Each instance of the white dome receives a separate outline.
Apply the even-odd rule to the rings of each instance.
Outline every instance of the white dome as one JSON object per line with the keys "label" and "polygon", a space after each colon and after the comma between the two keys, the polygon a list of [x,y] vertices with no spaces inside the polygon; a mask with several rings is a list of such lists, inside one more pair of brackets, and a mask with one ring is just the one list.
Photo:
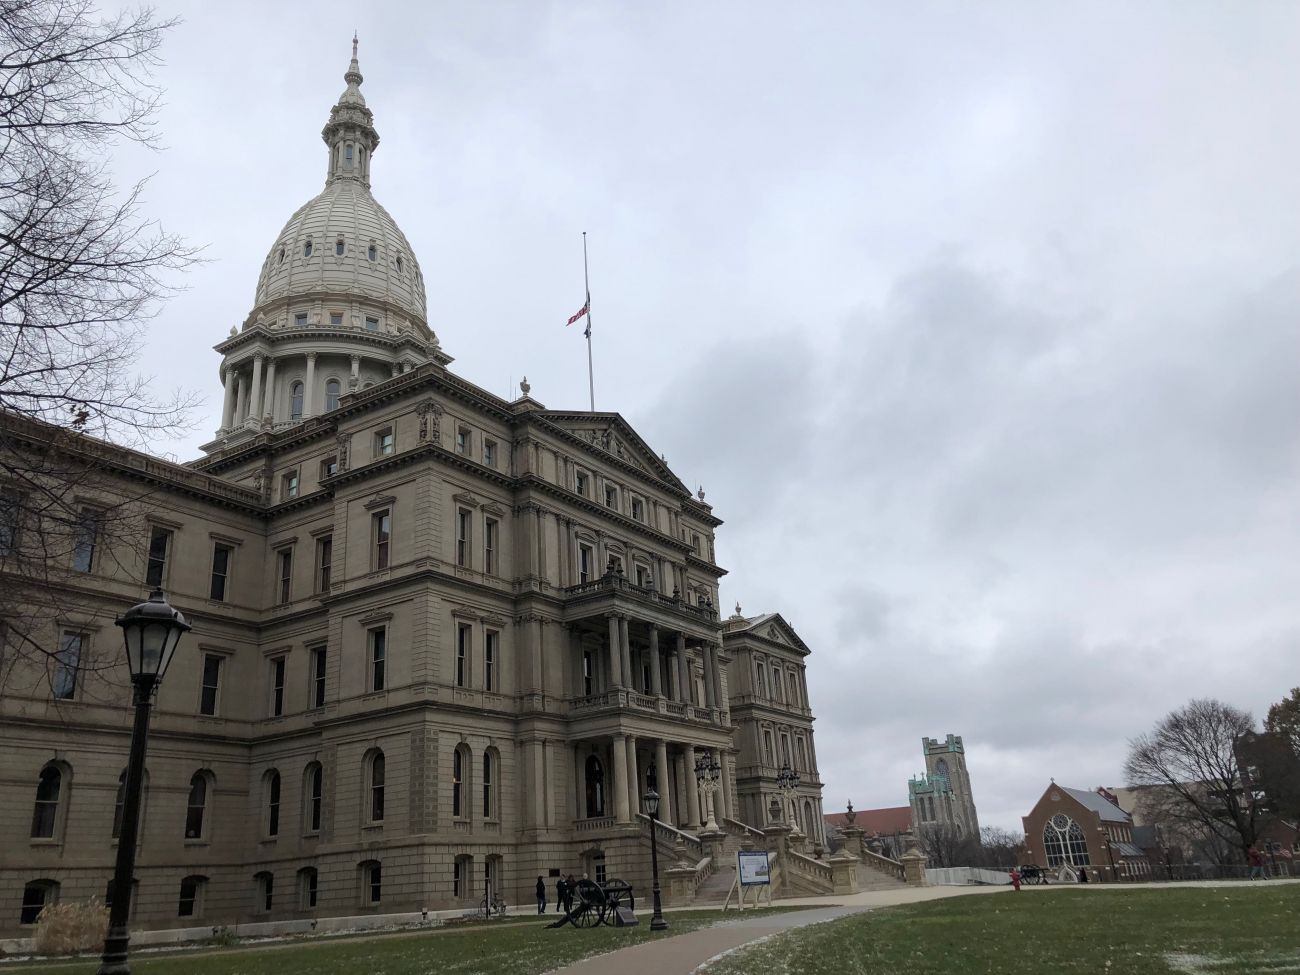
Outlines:
{"label": "white dome", "polygon": [[426,295],[421,271],[407,239],[389,214],[358,179],[335,179],[328,183],[324,191],[296,211],[279,234],[263,266],[256,290],[255,307],[296,297],[336,295],[387,305],[393,313],[410,318],[423,329],[427,327]]}

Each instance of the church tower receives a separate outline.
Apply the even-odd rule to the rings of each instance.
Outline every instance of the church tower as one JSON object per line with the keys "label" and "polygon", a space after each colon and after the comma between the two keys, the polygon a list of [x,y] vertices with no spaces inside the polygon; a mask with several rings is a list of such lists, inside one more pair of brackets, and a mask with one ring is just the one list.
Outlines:
{"label": "church tower", "polygon": [[978,838],[979,826],[961,736],[949,734],[942,741],[925,737],[922,741],[926,773],[909,781],[909,798],[912,809],[913,828],[952,826],[964,837]]}
{"label": "church tower", "polygon": [[418,260],[403,232],[371,192],[372,157],[381,140],[360,88],[363,81],[354,37],[351,61],[343,77],[347,86],[332,108],[321,135],[327,149],[325,189],[294,212],[274,241],[262,265],[251,312],[215,349],[223,356],[219,372],[224,389],[222,420],[214,441],[204,446],[208,453],[301,424],[339,407],[340,399],[432,362],[450,364],[427,320],[425,285]]}

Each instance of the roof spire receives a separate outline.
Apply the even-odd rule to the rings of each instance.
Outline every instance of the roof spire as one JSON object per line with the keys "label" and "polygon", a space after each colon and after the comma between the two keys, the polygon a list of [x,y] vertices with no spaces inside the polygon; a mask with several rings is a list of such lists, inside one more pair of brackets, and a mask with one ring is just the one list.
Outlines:
{"label": "roof spire", "polygon": [[360,181],[367,189],[370,184],[370,157],[379,144],[379,136],[374,127],[372,115],[360,90],[363,79],[357,59],[358,38],[354,31],[351,60],[344,77],[347,87],[331,110],[329,119],[322,132],[322,138],[330,149],[327,184],[341,179]]}

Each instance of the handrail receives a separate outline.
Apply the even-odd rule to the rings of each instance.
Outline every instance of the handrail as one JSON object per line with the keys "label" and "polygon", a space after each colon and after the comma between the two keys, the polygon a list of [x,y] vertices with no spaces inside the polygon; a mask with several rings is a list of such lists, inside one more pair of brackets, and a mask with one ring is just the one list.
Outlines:
{"label": "handrail", "polygon": [[733,835],[737,835],[759,841],[766,841],[765,833],[741,821],[727,817],[723,817],[721,823],[726,830]]}
{"label": "handrail", "polygon": [[[680,841],[689,848],[694,855],[703,856],[703,843],[696,837],[660,820],[656,819],[654,823],[663,839],[674,844]],[[637,817],[648,827],[651,818],[646,813],[636,813]]]}
{"label": "handrail", "polygon": [[829,865],[794,850],[787,850],[789,861],[795,871],[817,879],[829,884],[833,883],[832,871]]}
{"label": "handrail", "polygon": [[878,853],[864,847],[861,852],[863,863],[878,871],[896,877],[901,880],[906,880],[904,866],[900,862]]}

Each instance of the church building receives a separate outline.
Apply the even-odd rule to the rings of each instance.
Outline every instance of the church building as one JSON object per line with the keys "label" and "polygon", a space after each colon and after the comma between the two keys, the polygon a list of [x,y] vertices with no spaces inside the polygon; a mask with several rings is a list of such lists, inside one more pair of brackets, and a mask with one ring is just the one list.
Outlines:
{"label": "church building", "polygon": [[926,773],[909,780],[909,801],[912,811],[911,822],[916,830],[950,827],[957,836],[979,840],[979,827],[961,735],[948,734],[943,741],[926,737],[922,739]]}
{"label": "church building", "polygon": [[[345,86],[324,127],[325,188],[293,213],[269,247],[248,314],[217,347],[224,395],[220,426],[199,460],[183,465],[94,441],[77,448],[103,474],[85,505],[76,548],[51,585],[66,596],[42,625],[57,655],[42,667],[0,642],[0,825],[0,937],[25,937],[44,904],[104,895],[113,871],[130,731],[130,691],[115,618],[158,586],[192,624],[157,695],[149,744],[132,926],[176,928],[459,910],[479,904],[489,884],[513,905],[529,900],[537,876],[621,877],[648,891],[650,828],[640,810],[651,785],[661,794],[661,869],[688,863],[704,879],[763,827],[783,761],[802,775],[789,815],[820,833],[821,800],[805,671],[809,649],[777,613],[722,622],[714,534],[723,523],[618,413],[546,408],[529,391],[508,401],[459,376],[429,323],[421,265],[402,230],[370,191],[379,134],[363,94],[355,44]],[[43,529],[19,488],[1,485],[10,506],[0,538],[0,580]],[[94,534],[98,507],[125,506],[136,513],[140,542],[132,546]],[[41,426],[5,417],[7,437],[43,450]],[[959,739],[948,738],[949,784],[969,797]]]}

